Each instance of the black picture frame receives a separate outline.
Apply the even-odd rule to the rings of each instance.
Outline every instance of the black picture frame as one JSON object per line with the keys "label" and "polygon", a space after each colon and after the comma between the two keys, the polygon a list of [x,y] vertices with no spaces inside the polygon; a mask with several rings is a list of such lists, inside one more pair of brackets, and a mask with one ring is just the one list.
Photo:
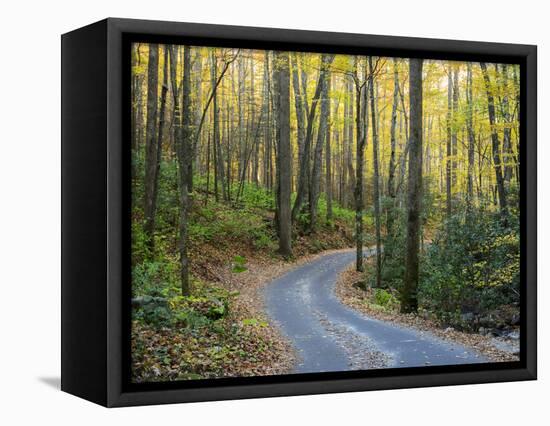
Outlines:
{"label": "black picture frame", "polygon": [[[108,407],[215,400],[264,397],[511,381],[536,379],[537,207],[536,203],[537,147],[537,46],[524,45],[336,33],[108,18],[62,36],[62,383],[62,390]],[[348,372],[138,384],[131,384],[129,380],[130,275],[129,260],[129,99],[130,45],[131,41],[306,51],[433,59],[449,59],[520,64],[520,115],[521,319],[520,361],[457,366],[406,368]]]}

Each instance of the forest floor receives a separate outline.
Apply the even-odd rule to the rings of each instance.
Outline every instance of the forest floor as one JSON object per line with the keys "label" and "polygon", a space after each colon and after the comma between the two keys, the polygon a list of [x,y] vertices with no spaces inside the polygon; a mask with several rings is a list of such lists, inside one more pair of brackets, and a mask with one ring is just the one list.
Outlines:
{"label": "forest floor", "polygon": [[472,349],[485,357],[490,361],[496,362],[507,361],[519,361],[519,329],[505,337],[465,332],[460,331],[441,323],[427,314],[403,314],[398,311],[397,305],[381,302],[381,298],[376,296],[376,291],[371,288],[363,289],[360,284],[364,279],[364,275],[356,271],[354,263],[349,263],[339,275],[334,291],[336,296],[343,304],[368,317],[400,326],[416,330],[421,333],[429,333],[443,340],[459,344]]}
{"label": "forest floor", "polygon": [[[244,236],[242,231],[243,221],[270,224],[273,219],[263,210],[248,210],[236,217],[224,217],[225,207],[212,203],[207,209],[214,211],[217,222],[207,215],[204,224],[216,223],[225,227],[234,220],[235,232],[227,232],[222,238],[218,229],[212,238],[194,238],[190,248],[190,262],[193,276],[191,296],[183,306],[175,306],[172,315],[185,312],[187,316],[184,321],[159,326],[158,321],[134,320],[132,332],[133,352],[133,376],[136,381],[180,380],[207,378],[253,376],[286,374],[292,371],[296,362],[294,348],[277,325],[271,324],[266,313],[263,296],[264,287],[283,274],[328,252],[336,252],[351,245],[353,240],[347,224],[336,220],[332,225],[322,225],[317,233],[296,236],[293,249],[294,258],[284,259],[276,253],[276,246],[270,245],[257,247],[257,235],[252,238]],[[209,316],[212,303],[222,299],[227,308],[222,316],[200,322],[189,320],[189,313]],[[197,203],[195,216],[203,215],[206,210]],[[178,300],[178,296],[173,296],[171,300]],[[269,225],[263,231],[269,232]]]}

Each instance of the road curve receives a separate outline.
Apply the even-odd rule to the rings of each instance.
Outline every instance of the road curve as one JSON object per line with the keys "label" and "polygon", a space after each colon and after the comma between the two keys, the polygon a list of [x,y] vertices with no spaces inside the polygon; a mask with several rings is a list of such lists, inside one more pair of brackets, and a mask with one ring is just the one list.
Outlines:
{"label": "road curve", "polygon": [[[349,308],[341,303],[333,293],[338,274],[346,268],[355,258],[355,251],[349,250],[323,255],[308,263],[295,268],[266,286],[264,295],[266,310],[273,323],[280,327],[284,335],[290,340],[298,355],[298,361],[293,373],[341,371],[362,369],[464,364],[488,362],[483,356],[464,346],[448,342],[428,333],[371,318]],[[365,256],[373,255],[374,251],[366,250]]]}

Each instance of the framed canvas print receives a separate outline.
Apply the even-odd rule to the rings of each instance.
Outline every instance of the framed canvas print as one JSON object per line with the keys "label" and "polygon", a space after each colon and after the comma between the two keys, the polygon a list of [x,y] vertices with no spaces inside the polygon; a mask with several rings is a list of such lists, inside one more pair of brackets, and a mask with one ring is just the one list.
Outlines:
{"label": "framed canvas print", "polygon": [[119,406],[536,379],[536,46],[118,19],[110,18],[62,36],[62,390],[107,406]]}

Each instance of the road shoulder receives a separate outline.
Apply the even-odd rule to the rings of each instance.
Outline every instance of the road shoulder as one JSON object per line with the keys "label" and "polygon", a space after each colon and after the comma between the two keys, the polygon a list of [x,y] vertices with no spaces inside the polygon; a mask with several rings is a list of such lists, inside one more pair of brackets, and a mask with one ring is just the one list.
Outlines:
{"label": "road shoulder", "polygon": [[379,320],[414,329],[423,332],[428,332],[446,341],[462,345],[472,349],[484,355],[492,362],[501,362],[518,361],[519,357],[513,353],[495,347],[500,343],[495,338],[474,333],[467,333],[456,330],[450,327],[445,327],[433,320],[410,314],[402,314],[391,309],[385,309],[371,302],[371,289],[364,290],[353,284],[362,280],[362,274],[355,271],[353,262],[340,273],[335,286],[335,295],[343,304],[356,311]]}

